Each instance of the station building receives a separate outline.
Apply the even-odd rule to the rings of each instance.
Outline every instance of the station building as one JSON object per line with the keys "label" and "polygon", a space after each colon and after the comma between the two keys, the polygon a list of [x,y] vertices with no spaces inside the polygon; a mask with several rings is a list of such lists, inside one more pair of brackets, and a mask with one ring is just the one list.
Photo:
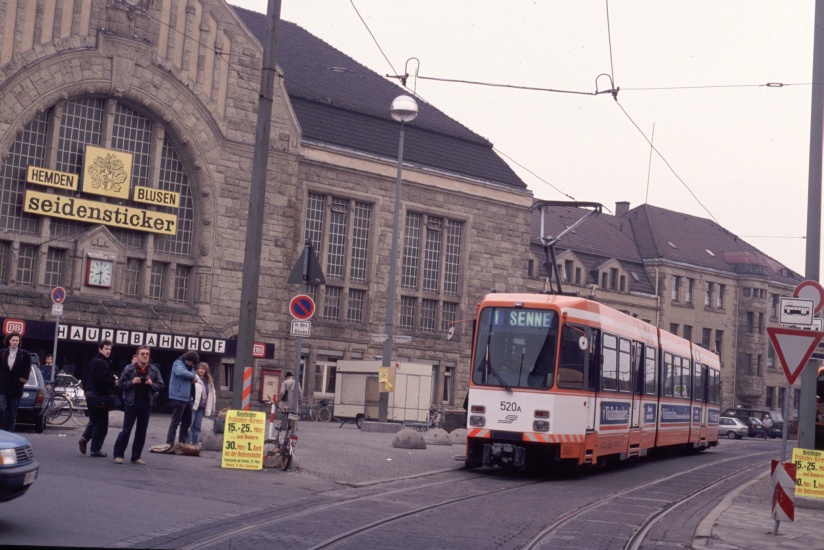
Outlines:
{"label": "station building", "polygon": [[[21,330],[24,347],[42,356],[51,352],[57,334],[57,365],[81,376],[102,337],[113,339],[115,371],[128,363],[136,346],[147,343],[167,380],[172,361],[188,349],[198,350],[218,382],[222,406],[231,402],[249,195],[254,149],[265,16],[217,0],[0,0],[0,314],[6,331]],[[519,288],[527,281],[531,192],[492,148],[492,143],[422,101],[419,116],[406,126],[401,212],[393,212],[399,126],[389,115],[390,103],[405,91],[293,24],[282,20],[279,29],[278,76],[271,119],[252,396],[254,408],[261,408],[284,370],[295,370],[299,355],[305,395],[328,398],[334,391],[336,361],[343,359],[372,359],[381,355],[393,218],[400,215],[401,233],[397,299],[393,359],[432,364],[435,381],[432,403],[461,403],[468,376],[469,332],[459,323],[456,339],[445,339],[450,323],[470,317],[485,292]],[[308,238],[314,244],[327,284],[307,289],[318,308],[299,354],[290,331],[289,301],[301,290],[286,281]],[[53,316],[52,290],[66,288],[61,317]]]}

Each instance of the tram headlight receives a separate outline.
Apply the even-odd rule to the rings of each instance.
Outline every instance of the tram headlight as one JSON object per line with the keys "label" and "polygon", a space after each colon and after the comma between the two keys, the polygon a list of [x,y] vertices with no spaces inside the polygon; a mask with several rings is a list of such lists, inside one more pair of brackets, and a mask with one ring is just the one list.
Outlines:
{"label": "tram headlight", "polygon": [[470,426],[475,427],[485,427],[485,417],[481,415],[470,415],[469,422]]}
{"label": "tram headlight", "polygon": [[544,420],[533,420],[533,431],[538,432],[549,432],[549,422]]}

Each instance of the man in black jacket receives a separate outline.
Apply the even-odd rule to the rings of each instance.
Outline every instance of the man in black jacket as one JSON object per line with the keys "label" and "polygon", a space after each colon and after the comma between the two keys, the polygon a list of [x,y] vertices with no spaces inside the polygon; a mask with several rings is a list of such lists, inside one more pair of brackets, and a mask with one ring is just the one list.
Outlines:
{"label": "man in black jacket", "polygon": [[107,457],[106,453],[101,450],[108,431],[109,410],[113,405],[113,397],[114,377],[111,371],[109,360],[113,343],[108,339],[98,342],[98,354],[90,363],[83,379],[85,393],[89,416],[89,422],[79,442],[79,449],[82,454],[86,454],[87,444],[91,440],[91,449],[90,456],[97,457]]}
{"label": "man in black jacket", "polygon": [[4,343],[7,347],[0,352],[0,429],[13,432],[15,428],[17,413],[24,386],[30,376],[31,366],[31,354],[20,347],[21,335],[15,331],[6,336]]}

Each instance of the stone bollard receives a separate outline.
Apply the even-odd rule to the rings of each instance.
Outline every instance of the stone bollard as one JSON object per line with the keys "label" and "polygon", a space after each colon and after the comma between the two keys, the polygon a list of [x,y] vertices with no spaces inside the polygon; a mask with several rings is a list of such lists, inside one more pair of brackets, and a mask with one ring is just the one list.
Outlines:
{"label": "stone bollard", "polygon": [[451,446],[453,443],[448,432],[443,429],[438,428],[434,428],[426,431],[424,438],[427,445],[438,445]]}
{"label": "stone bollard", "polygon": [[392,446],[396,448],[409,449],[426,449],[426,443],[423,434],[415,430],[407,429],[403,429],[396,433],[393,441]]}
{"label": "stone bollard", "polygon": [[452,431],[449,435],[454,445],[466,445],[467,437],[467,430],[464,428],[460,428]]}
{"label": "stone bollard", "polygon": [[[124,412],[116,409],[109,410],[109,429],[115,429],[122,430],[123,426],[124,416]],[[80,411],[73,413],[76,414]]]}

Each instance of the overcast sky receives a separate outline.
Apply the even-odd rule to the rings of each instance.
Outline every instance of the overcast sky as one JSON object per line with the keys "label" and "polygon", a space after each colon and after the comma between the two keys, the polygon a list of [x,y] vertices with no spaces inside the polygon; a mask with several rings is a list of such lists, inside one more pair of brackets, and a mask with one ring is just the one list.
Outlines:
{"label": "overcast sky", "polygon": [[[379,74],[402,73],[409,58],[410,81],[418,95],[494,144],[539,199],[597,201],[614,211],[616,201],[629,201],[631,207],[644,203],[716,220],[722,226],[803,275],[805,263],[814,1],[786,0],[692,1],[690,3],[663,0],[282,0],[282,18],[297,24]],[[439,82],[427,77],[583,92],[585,95]],[[599,74],[612,75],[619,90],[617,101],[610,94],[592,95]],[[265,13],[268,0],[230,0],[229,3]],[[597,89],[611,87],[606,75],[598,79]],[[651,153],[650,138],[662,156]]]}

